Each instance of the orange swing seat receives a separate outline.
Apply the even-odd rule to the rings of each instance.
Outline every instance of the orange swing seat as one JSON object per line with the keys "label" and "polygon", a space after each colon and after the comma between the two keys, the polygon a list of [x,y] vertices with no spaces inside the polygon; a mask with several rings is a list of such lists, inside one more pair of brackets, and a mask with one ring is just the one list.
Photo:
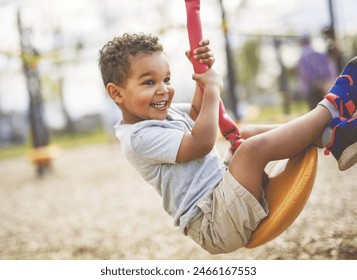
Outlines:
{"label": "orange swing seat", "polygon": [[295,157],[287,160],[280,161],[273,167],[271,171],[266,171],[269,175],[269,181],[265,189],[265,195],[269,208],[269,215],[259,225],[252,235],[250,241],[244,246],[247,248],[254,248],[264,244],[276,238],[292,224],[301,212],[305,205],[311,193],[313,185],[315,180],[317,168],[317,147],[311,146],[303,152]]}

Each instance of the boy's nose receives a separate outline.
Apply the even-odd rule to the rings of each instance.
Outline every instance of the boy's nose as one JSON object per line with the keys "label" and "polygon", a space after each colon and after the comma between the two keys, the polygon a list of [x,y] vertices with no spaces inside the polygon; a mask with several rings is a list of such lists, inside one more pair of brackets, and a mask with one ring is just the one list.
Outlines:
{"label": "boy's nose", "polygon": [[157,91],[158,94],[165,94],[169,92],[170,91],[170,87],[168,85],[164,84],[160,84],[160,85]]}

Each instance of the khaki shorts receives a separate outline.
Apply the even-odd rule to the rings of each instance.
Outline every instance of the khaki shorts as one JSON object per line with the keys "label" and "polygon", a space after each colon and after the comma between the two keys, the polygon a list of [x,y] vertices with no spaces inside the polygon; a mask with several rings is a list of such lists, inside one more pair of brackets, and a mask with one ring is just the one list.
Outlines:
{"label": "khaki shorts", "polygon": [[228,170],[222,180],[216,188],[199,202],[198,205],[202,212],[197,219],[193,220],[186,229],[186,234],[189,236],[204,249],[213,254],[227,253],[232,252],[244,246],[249,240],[252,233],[263,219],[267,216],[268,212],[267,204],[263,195],[260,202],[234,178]]}

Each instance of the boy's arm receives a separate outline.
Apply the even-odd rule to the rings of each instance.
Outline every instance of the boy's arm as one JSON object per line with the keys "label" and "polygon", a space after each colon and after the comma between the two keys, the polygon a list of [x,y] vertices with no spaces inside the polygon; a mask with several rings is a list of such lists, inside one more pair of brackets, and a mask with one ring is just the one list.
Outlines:
{"label": "boy's arm", "polygon": [[201,107],[192,130],[191,134],[185,134],[182,139],[176,159],[176,162],[183,162],[199,158],[209,153],[214,146],[218,131],[218,114],[220,98],[220,94],[222,89],[222,81],[215,71],[209,70],[203,74],[194,74],[193,79],[200,84],[204,91]]}
{"label": "boy's arm", "polygon": [[203,96],[198,84],[196,82],[196,86],[194,94],[192,100],[191,107],[189,115],[192,118],[190,119],[196,120],[198,116],[201,109],[203,98]]}

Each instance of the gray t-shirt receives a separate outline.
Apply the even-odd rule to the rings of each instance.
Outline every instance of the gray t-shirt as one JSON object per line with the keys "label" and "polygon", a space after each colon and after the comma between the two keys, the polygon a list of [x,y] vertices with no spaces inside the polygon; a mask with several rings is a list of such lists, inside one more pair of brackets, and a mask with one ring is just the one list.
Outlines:
{"label": "gray t-shirt", "polygon": [[129,162],[134,166],[145,180],[156,189],[163,199],[163,207],[168,214],[173,217],[175,225],[180,227],[183,232],[191,219],[198,215],[199,210],[196,205],[200,199],[213,190],[222,179],[226,169],[220,156],[215,148],[208,154],[200,159],[179,163],[175,162],[182,138],[185,133],[191,133],[193,122],[188,115],[174,108],[170,108],[168,117],[165,121],[151,120],[144,121],[131,125],[118,123],[115,127],[116,131],[116,135],[121,142],[124,153]]}

